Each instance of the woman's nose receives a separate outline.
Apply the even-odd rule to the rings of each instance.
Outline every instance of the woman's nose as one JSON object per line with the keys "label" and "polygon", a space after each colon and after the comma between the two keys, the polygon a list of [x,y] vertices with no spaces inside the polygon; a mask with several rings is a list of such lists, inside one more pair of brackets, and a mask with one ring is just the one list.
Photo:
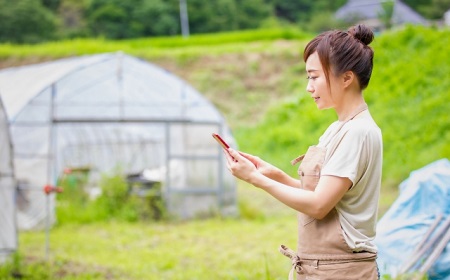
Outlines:
{"label": "woman's nose", "polygon": [[306,89],[308,92],[313,93],[314,91],[314,89],[309,81],[308,80],[308,85],[307,83]]}

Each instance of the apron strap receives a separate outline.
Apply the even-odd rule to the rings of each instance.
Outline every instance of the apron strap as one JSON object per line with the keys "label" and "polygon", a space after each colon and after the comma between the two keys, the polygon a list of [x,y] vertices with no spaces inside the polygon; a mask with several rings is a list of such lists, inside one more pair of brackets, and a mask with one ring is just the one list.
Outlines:
{"label": "apron strap", "polygon": [[300,273],[302,269],[300,257],[296,254],[296,252],[290,249],[286,246],[284,245],[280,245],[279,250],[283,255],[291,259],[292,265],[292,267],[289,273],[288,279],[291,280],[295,280],[294,277],[294,271],[296,271],[298,273]]}
{"label": "apron strap", "polygon": [[[328,137],[328,140],[324,146],[327,146],[333,137],[338,134],[338,133],[346,123],[353,119],[362,112],[368,109],[368,107],[366,103],[364,103],[359,106],[356,109],[350,116],[339,125],[338,129],[334,132],[332,136]],[[294,165],[303,160],[303,159],[305,155],[301,155],[291,161],[291,165]]]}
{"label": "apron strap", "polygon": [[292,160],[291,161],[291,165],[294,165],[303,160],[305,156],[305,154],[301,155],[296,158]]}
{"label": "apron strap", "polygon": [[366,103],[364,103],[357,107],[356,109],[347,119],[340,123],[339,127],[338,128],[333,134],[332,136],[328,137],[328,140],[324,146],[327,146],[330,142],[339,132],[343,127],[343,126],[351,120],[352,120],[358,115],[364,111],[368,109],[368,107]]}

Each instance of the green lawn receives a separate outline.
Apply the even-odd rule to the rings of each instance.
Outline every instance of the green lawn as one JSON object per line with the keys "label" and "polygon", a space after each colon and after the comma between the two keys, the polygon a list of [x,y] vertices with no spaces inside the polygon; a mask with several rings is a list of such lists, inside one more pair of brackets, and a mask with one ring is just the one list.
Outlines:
{"label": "green lawn", "polygon": [[[290,266],[290,261],[278,252],[279,244],[285,244],[294,249],[296,245],[297,235],[295,213],[287,209],[261,191],[248,185],[240,184],[239,190],[242,218],[216,218],[183,222],[157,222],[145,223],[103,222],[81,225],[70,225],[57,226],[50,231],[50,250],[47,256],[48,260],[46,265],[45,232],[21,232],[19,251],[29,267],[45,265],[49,279],[286,279]],[[33,277],[29,274],[37,273],[35,268],[24,277]]]}
{"label": "green lawn", "polygon": [[[215,218],[200,220],[139,223],[113,222],[99,222],[80,225],[66,224],[52,228],[50,232],[50,250],[46,255],[46,231],[20,232],[19,254],[22,262],[19,270],[25,279],[202,279],[286,279],[290,268],[290,261],[278,252],[279,245],[284,244],[295,250],[297,239],[297,225],[295,212],[285,207],[262,191],[240,181],[238,188],[240,218]],[[391,197],[383,195],[380,212],[389,207]],[[0,279],[6,279],[7,272],[0,271]]]}

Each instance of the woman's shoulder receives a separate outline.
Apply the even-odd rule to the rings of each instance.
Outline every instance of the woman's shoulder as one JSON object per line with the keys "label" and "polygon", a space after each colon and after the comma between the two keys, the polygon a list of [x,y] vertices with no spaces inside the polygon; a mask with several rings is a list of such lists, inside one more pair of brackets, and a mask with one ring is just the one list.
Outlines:
{"label": "woman's shoulder", "polygon": [[373,143],[369,145],[374,145],[376,142],[378,147],[382,142],[382,137],[381,130],[376,123],[371,117],[361,117],[350,121],[343,127],[340,138],[343,139],[353,139],[348,143],[353,143],[354,146],[357,143]]}
{"label": "woman's shoulder", "polygon": [[370,114],[371,113],[367,113],[363,115],[361,115],[357,118],[351,120],[344,126],[346,131],[356,133],[370,133],[368,132],[377,133],[381,133],[381,130],[375,121]]}

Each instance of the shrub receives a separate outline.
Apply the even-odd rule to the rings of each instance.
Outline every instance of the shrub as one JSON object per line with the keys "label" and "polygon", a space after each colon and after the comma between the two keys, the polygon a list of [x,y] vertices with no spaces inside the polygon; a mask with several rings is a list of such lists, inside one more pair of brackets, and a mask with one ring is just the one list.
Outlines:
{"label": "shrub", "polygon": [[100,186],[102,191],[101,195],[95,199],[90,199],[85,189],[86,180],[74,180],[74,177],[79,178],[79,175],[73,174],[65,178],[61,183],[64,188],[64,192],[58,195],[57,208],[56,207],[58,224],[71,223],[87,223],[110,220],[118,220],[131,222],[157,220],[168,218],[164,203],[159,191],[160,185],[155,186],[155,190],[147,192],[143,195],[137,195],[133,193],[131,187],[123,176],[116,174],[103,176],[100,182]]}

